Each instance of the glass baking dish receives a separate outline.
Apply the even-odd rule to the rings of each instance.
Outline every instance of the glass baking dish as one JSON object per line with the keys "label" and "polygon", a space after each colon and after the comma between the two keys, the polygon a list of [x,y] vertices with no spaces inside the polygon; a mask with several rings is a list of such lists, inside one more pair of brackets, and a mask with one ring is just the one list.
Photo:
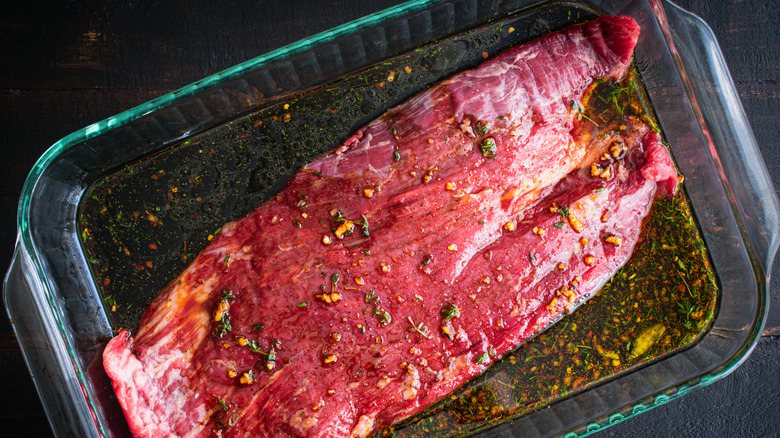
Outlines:
{"label": "glass baking dish", "polygon": [[[552,399],[547,404],[495,421],[482,422],[451,433],[499,436],[584,436],[722,378],[745,360],[762,332],[767,310],[768,271],[778,245],[778,201],[716,42],[706,23],[668,2],[652,0],[610,0],[575,2],[429,0],[408,2],[276,50],[83,129],[60,140],[41,157],[25,182],[18,210],[18,238],[14,258],[4,283],[5,305],[53,430],[59,436],[129,436],[127,427],[101,363],[102,347],[120,325],[132,325],[134,312],[118,316],[84,246],[85,230],[78,222],[79,210],[100,179],[162,151],[178,152],[210,135],[214,138],[263,111],[272,111],[318,88],[328,90],[345,77],[368,82],[379,80],[365,72],[421,50],[443,51],[465,62],[524,38],[528,39],[597,13],[626,14],[638,20],[643,32],[636,50],[636,64],[658,120],[682,173],[687,176],[685,186],[720,285],[719,309],[710,327],[691,346]],[[407,89],[378,106],[362,104],[354,126],[344,126],[332,140],[334,146],[357,127],[426,85]],[[216,220],[224,222],[246,211],[279,188],[285,174],[304,163],[293,159],[255,198]],[[497,38],[475,41],[462,50],[447,44],[448,38],[486,27],[497,28]],[[437,59],[431,61],[430,82],[437,82],[461,66]],[[295,143],[280,152],[305,157],[309,143]],[[139,312],[158,289],[149,289],[138,301]],[[425,421],[425,413],[411,420],[410,424]]]}

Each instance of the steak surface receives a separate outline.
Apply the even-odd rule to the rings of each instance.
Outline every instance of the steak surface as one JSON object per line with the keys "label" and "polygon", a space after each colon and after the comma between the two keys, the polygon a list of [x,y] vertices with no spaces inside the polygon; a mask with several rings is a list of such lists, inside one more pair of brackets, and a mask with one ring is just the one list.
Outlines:
{"label": "steak surface", "polygon": [[[225,225],[219,235],[149,307],[134,335],[125,330],[109,342],[102,358],[134,436],[361,436],[365,436],[430,406],[590,297],[628,260],[658,188],[674,193],[677,177],[672,161],[657,135],[639,120],[627,120],[624,129],[602,136],[579,135],[578,107],[593,80],[617,80],[626,73],[640,29],[629,17],[604,17],[511,49],[416,96],[359,130],[344,145],[303,168],[278,195],[243,219]],[[621,154],[609,154],[619,144]]]}

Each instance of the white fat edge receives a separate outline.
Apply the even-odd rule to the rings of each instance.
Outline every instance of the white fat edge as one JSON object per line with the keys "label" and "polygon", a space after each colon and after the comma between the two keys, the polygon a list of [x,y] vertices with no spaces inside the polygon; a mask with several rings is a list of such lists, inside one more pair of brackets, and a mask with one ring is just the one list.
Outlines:
{"label": "white fat edge", "polygon": [[295,397],[301,394],[308,388],[309,382],[309,378],[304,378],[299,384],[295,391],[293,392],[292,396]]}
{"label": "white fat edge", "polygon": [[[358,141],[356,145],[348,150],[349,154],[340,154],[329,157],[333,162],[331,169],[333,175],[329,172],[323,175],[328,176],[335,176],[340,175],[339,169],[340,165],[343,160],[351,160],[356,159],[357,154],[368,155],[374,154],[383,149],[390,151],[393,149],[393,143],[389,140],[374,141],[373,134],[367,133],[362,139]],[[386,180],[390,174],[391,162],[387,162],[386,166],[379,168],[373,166],[368,158],[359,158],[365,160],[369,163],[366,170],[377,175]],[[388,157],[392,157],[391,153]]]}
{"label": "white fat edge", "polygon": [[[445,81],[424,92],[418,94],[410,98],[400,106],[395,108],[403,109],[406,113],[411,110],[414,112],[425,112],[422,110],[427,110],[434,106],[438,101],[432,97],[438,92],[438,90],[453,82],[453,80],[462,76],[458,75]],[[397,111],[393,111],[393,113],[397,113]],[[377,120],[383,120],[384,118]]]}
{"label": "white fat edge", "polygon": [[376,387],[381,390],[383,389],[390,383],[395,379],[391,378],[387,375],[385,373],[377,382]]}
{"label": "white fat edge", "polygon": [[461,375],[465,371],[469,370],[471,366],[471,359],[474,355],[469,352],[458,356],[450,360],[446,369],[441,370],[437,373],[440,375],[442,382],[448,382]]}
{"label": "white fat edge", "polygon": [[569,38],[577,47],[582,48],[579,50],[575,50],[572,55],[581,60],[590,68],[594,66],[596,61],[595,57],[596,53],[592,46],[588,42],[583,33],[570,33]]}
{"label": "white fat edge", "polygon": [[375,425],[375,419],[376,413],[371,415],[361,415],[352,431],[351,436],[355,437],[364,438],[369,436],[373,430]]}
{"label": "white fat edge", "polygon": [[[643,182],[643,187],[639,191],[648,191],[652,192],[658,185],[655,181],[651,180],[645,178]],[[621,210],[623,204],[630,201],[624,197],[620,197],[614,205],[613,210]],[[651,207],[652,202],[648,202],[644,212],[644,216],[647,215]],[[606,190],[601,192],[603,193],[607,191]],[[605,199],[604,202],[609,201]]]}
{"label": "white fat edge", "polygon": [[[220,245],[211,245],[207,246],[203,253],[204,256],[212,256],[220,260],[224,260],[229,254],[230,256],[229,261],[235,261],[234,256],[242,252],[244,248],[239,242],[227,241]],[[228,234],[233,234],[229,232]],[[247,256],[245,252],[245,257]]]}
{"label": "white fat edge", "polygon": [[510,64],[517,65],[521,61],[530,60],[535,58],[539,55],[540,51],[538,47],[533,46],[529,47],[526,47],[523,49],[516,52]]}
{"label": "white fat edge", "polygon": [[[180,306],[186,303],[194,301],[200,305],[211,297],[214,285],[217,281],[216,277],[212,276],[203,283],[192,289],[188,288],[189,283],[183,282],[181,284],[175,283],[168,294],[168,302],[170,306],[162,305],[153,316],[142,328],[151,327],[145,330],[154,333],[159,333],[168,328],[170,322],[169,315],[174,314],[179,311]],[[196,339],[192,339],[192,343],[185,345],[178,345],[184,358],[190,358],[192,354],[208,336],[210,332],[207,328],[210,324],[211,316],[211,311],[200,306],[201,312],[187,312],[187,322],[198,326],[201,330],[195,330],[199,335]],[[173,334],[175,330],[171,330],[164,338],[149,347],[148,357],[155,357],[159,349],[173,339]],[[140,330],[137,337],[148,336]],[[183,278],[188,274],[188,270],[178,278]],[[182,340],[177,336],[177,340]]]}
{"label": "white fat edge", "polygon": [[[159,411],[156,406],[149,405],[148,400],[160,400],[173,401],[175,405],[181,405],[188,400],[180,390],[170,393],[163,393],[157,379],[148,373],[147,369],[136,356],[128,350],[120,366],[114,367],[117,379],[125,383],[131,390],[131,397],[135,406],[132,410],[134,414],[140,416],[145,429],[154,428],[156,433],[170,434],[169,424],[175,424],[183,420],[187,417],[180,408],[176,407],[169,403],[160,404],[164,410],[162,418],[160,418]],[[145,388],[144,397],[138,392],[138,388]],[[137,407],[144,407],[140,411]]]}
{"label": "white fat edge", "polygon": [[289,241],[285,241],[277,245],[277,249],[282,252],[287,252],[297,247],[293,245],[294,244],[287,242]]}
{"label": "white fat edge", "polygon": [[236,252],[230,252],[231,256],[229,261],[231,262],[239,260],[251,260],[254,256],[254,251],[252,245],[244,245],[241,247],[234,251]]}
{"label": "white fat edge", "polygon": [[402,387],[401,394],[404,400],[410,400],[414,398],[417,394],[421,386],[420,381],[419,372],[417,368],[412,365],[408,365],[406,374],[404,378]]}
{"label": "white fat edge", "polygon": [[584,34],[580,32],[573,32],[566,36],[568,36],[568,38],[578,46],[584,45],[582,43],[587,40]]}
{"label": "white fat edge", "polygon": [[497,60],[483,64],[475,69],[464,72],[462,77],[459,79],[468,78],[473,78],[477,79],[501,76],[505,74],[514,67],[513,63]]}
{"label": "white fat edge", "polygon": [[319,418],[315,415],[307,415],[308,410],[297,410],[296,412],[288,422],[291,427],[305,434],[308,430],[316,426],[319,422]]}
{"label": "white fat edge", "polygon": [[[169,384],[171,380],[174,381],[181,377],[177,369],[168,369],[177,361],[183,357],[182,353],[175,350],[167,354],[160,354],[156,347],[147,351],[148,357],[153,359],[146,361],[144,368],[149,376],[165,385]],[[163,339],[163,342],[173,338],[173,332]]]}
{"label": "white fat edge", "polygon": [[593,55],[593,52],[578,52],[574,54],[574,56],[583,62],[589,67],[587,68],[592,68],[595,64],[595,59]]}

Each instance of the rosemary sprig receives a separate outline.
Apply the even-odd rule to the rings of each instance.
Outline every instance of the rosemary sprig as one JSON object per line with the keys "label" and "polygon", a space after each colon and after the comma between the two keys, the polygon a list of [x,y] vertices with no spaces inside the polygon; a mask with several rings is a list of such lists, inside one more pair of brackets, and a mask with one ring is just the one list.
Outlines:
{"label": "rosemary sprig", "polygon": [[409,316],[408,319],[412,326],[409,330],[410,331],[414,331],[418,333],[427,339],[431,338],[428,328],[421,322],[415,325],[415,324],[411,316]]}

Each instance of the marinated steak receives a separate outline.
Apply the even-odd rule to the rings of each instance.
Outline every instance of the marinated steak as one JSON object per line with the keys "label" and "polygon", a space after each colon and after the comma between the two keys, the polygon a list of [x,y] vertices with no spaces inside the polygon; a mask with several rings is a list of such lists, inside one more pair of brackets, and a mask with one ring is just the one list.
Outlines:
{"label": "marinated steak", "polygon": [[628,67],[640,29],[629,17],[604,17],[511,49],[473,70],[462,73],[392,109],[348,139],[342,147],[305,166],[278,195],[245,218],[223,226],[221,233],[150,306],[133,336],[125,329],[105,347],[104,363],[134,436],[367,436],[438,401],[512,349],[534,336],[596,292],[629,258],[658,187],[673,192],[677,181],[675,169],[657,134],[636,119],[606,136],[575,136],[581,98],[596,79],[619,80]]}

